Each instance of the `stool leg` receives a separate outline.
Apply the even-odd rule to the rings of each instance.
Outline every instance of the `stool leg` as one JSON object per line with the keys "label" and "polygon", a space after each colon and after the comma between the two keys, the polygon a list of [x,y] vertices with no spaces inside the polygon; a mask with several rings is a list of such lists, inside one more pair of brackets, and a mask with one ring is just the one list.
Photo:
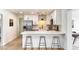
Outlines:
{"label": "stool leg", "polygon": [[53,40],[52,39],[51,48],[52,49],[53,44]]}
{"label": "stool leg", "polygon": [[55,39],[52,39],[51,49],[55,47]]}
{"label": "stool leg", "polygon": [[27,48],[26,46],[27,40],[27,36],[25,42],[25,46],[24,50],[28,49]]}
{"label": "stool leg", "polygon": [[31,49],[33,49],[33,48],[32,37],[31,40]]}
{"label": "stool leg", "polygon": [[39,44],[39,50],[40,48],[41,38],[40,37]]}
{"label": "stool leg", "polygon": [[47,49],[46,45],[46,41],[44,37],[45,47]]}
{"label": "stool leg", "polygon": [[60,40],[58,40],[58,48],[61,48]]}
{"label": "stool leg", "polygon": [[52,39],[51,49],[54,48],[55,44],[55,39]]}

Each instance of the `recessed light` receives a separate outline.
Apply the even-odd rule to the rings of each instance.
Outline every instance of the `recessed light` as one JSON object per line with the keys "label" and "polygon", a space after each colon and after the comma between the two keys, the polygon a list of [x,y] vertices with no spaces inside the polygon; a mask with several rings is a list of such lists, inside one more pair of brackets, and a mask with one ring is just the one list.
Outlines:
{"label": "recessed light", "polygon": [[24,12],[19,12],[21,14]]}
{"label": "recessed light", "polygon": [[31,12],[31,14],[34,14],[34,12]]}

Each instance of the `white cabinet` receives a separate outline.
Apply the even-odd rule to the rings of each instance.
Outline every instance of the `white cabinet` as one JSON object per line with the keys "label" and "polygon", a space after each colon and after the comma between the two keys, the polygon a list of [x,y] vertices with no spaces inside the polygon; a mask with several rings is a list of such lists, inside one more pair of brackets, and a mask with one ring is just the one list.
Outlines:
{"label": "white cabinet", "polygon": [[35,25],[38,24],[38,15],[25,15],[24,18],[24,20],[33,20],[33,24]]}

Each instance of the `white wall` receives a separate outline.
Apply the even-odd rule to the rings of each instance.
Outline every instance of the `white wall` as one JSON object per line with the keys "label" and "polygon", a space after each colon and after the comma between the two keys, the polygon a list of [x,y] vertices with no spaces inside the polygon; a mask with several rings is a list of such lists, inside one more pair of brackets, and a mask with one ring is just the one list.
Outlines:
{"label": "white wall", "polygon": [[[18,37],[18,18],[12,13],[6,10],[0,10],[0,13],[3,14],[3,31],[2,35],[3,33],[2,38],[2,45],[4,45]],[[13,19],[14,25],[13,23],[13,27],[9,27],[9,19]]]}
{"label": "white wall", "polygon": [[24,18],[18,18],[19,20],[19,36],[22,31],[23,33],[23,22]]}
{"label": "white wall", "polygon": [[66,33],[67,41],[67,45],[66,49],[71,50],[72,50],[72,10],[68,10],[67,13],[67,24],[66,22],[67,26]]}
{"label": "white wall", "polygon": [[66,32],[64,42],[64,48],[68,50],[72,50],[72,20],[71,22],[72,18],[71,20],[72,16],[72,11],[71,10],[63,9],[61,11],[61,25],[62,31]]}

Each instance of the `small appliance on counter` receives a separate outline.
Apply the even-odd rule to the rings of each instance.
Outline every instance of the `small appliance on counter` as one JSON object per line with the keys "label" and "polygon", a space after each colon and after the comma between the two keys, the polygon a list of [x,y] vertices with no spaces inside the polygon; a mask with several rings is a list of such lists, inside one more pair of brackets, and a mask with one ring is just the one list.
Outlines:
{"label": "small appliance on counter", "polygon": [[59,25],[50,25],[49,28],[49,30],[58,31],[59,31]]}
{"label": "small appliance on counter", "polygon": [[53,25],[52,29],[55,31],[59,31],[59,25]]}

